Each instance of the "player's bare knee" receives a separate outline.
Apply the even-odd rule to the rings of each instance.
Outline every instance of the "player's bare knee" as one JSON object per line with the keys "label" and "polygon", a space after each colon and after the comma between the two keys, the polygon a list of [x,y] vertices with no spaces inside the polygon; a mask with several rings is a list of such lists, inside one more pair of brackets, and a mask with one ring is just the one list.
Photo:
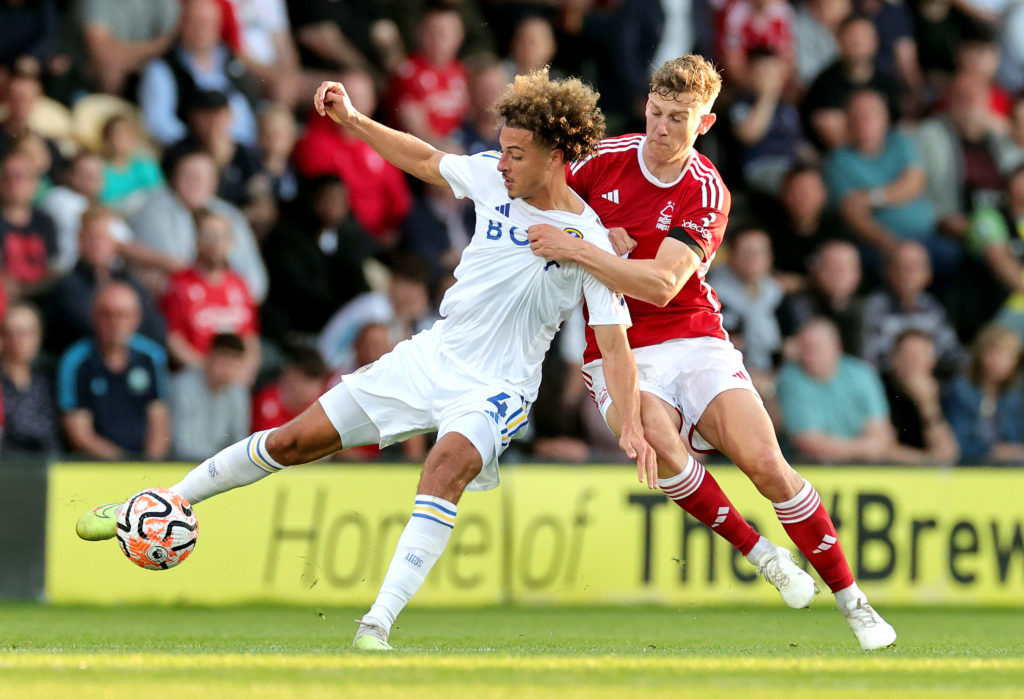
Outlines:
{"label": "player's bare knee", "polygon": [[772,445],[757,450],[744,465],[744,471],[761,494],[774,502],[784,501],[789,488],[789,480],[787,476],[792,469],[777,446]]}
{"label": "player's bare knee", "polygon": [[305,463],[309,460],[304,457],[300,431],[294,423],[289,423],[272,431],[266,441],[266,448],[270,455],[280,464],[286,466],[290,466]]}

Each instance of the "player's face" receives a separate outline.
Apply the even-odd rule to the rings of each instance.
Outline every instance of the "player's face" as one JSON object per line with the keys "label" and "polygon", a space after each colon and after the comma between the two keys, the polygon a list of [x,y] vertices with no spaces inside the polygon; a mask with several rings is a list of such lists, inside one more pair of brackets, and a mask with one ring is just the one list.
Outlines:
{"label": "player's face", "polygon": [[557,165],[555,151],[549,150],[534,141],[532,132],[524,129],[504,126],[498,138],[503,151],[497,167],[502,176],[510,198],[522,198],[528,201],[546,187]]}
{"label": "player's face", "polygon": [[698,135],[706,133],[715,120],[715,115],[703,113],[702,105],[684,96],[674,99],[652,92],[649,96],[646,108],[646,127],[647,141],[644,153],[659,162],[669,162],[687,157]]}

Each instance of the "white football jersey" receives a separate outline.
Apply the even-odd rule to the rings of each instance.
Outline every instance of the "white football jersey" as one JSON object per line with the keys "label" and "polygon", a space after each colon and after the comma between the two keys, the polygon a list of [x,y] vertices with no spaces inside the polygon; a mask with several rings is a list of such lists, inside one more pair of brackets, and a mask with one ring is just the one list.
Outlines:
{"label": "white football jersey", "polygon": [[631,325],[628,310],[623,295],[614,293],[575,263],[548,261],[532,254],[526,232],[532,224],[551,224],[612,253],[607,233],[594,211],[581,200],[583,214],[537,209],[521,199],[510,199],[497,166],[500,155],[492,150],[470,156],[447,155],[440,161],[440,170],[458,198],[471,198],[475,205],[476,229],[454,273],[457,282],[446,292],[440,307],[442,319],[435,324],[433,332],[440,334],[442,349],[466,370],[485,379],[499,378],[517,387],[528,402],[535,400],[540,381],[542,361],[559,326],[585,298],[589,309],[589,325]]}

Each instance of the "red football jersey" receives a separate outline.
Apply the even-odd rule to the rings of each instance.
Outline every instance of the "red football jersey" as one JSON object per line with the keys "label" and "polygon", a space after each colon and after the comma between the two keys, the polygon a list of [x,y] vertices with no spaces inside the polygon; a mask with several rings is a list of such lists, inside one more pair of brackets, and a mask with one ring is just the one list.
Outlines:
{"label": "red football jersey", "polygon": [[232,333],[244,337],[253,335],[259,330],[255,304],[243,279],[233,271],[226,271],[222,281],[215,285],[194,268],[188,268],[172,275],[167,293],[163,300],[163,308],[168,324],[168,332],[179,332],[197,351],[206,354],[215,335],[221,333]]}
{"label": "red football jersey", "polygon": [[424,108],[431,129],[440,136],[447,136],[461,126],[469,110],[468,73],[464,65],[456,59],[441,67],[432,66],[421,54],[413,53],[398,68],[391,87],[392,97],[396,107],[408,102]]}
{"label": "red football jersey", "polygon": [[[598,214],[606,228],[622,227],[638,242],[630,257],[636,259],[653,259],[670,230],[677,227],[686,232],[704,253],[702,262],[677,295],[663,308],[629,297],[627,301],[632,321],[628,334],[631,347],[651,346],[674,338],[707,337],[728,338],[722,324],[721,305],[713,289],[706,283],[705,276],[723,239],[731,204],[731,196],[714,165],[694,149],[678,180],[668,183],[660,182],[644,165],[641,155],[645,136],[640,133],[602,140],[598,154],[568,165],[566,173],[568,182]],[[585,363],[600,358],[592,329],[588,325]]]}

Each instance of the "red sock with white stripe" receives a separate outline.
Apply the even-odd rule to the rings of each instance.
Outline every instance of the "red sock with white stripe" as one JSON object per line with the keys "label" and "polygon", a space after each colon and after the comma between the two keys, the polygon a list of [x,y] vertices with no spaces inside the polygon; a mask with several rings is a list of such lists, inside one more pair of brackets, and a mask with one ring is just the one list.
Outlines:
{"label": "red sock with white stripe", "polygon": [[659,479],[658,483],[663,492],[685,511],[710,528],[725,539],[743,554],[748,554],[762,538],[738,512],[721,489],[711,474],[698,462],[690,456],[685,467],[681,473],[668,479]]}
{"label": "red sock with white stripe", "polygon": [[854,584],[854,577],[839,542],[833,523],[818,494],[808,481],[804,480],[804,486],[793,499],[780,503],[773,503],[776,513],[786,532],[833,592],[845,589]]}

